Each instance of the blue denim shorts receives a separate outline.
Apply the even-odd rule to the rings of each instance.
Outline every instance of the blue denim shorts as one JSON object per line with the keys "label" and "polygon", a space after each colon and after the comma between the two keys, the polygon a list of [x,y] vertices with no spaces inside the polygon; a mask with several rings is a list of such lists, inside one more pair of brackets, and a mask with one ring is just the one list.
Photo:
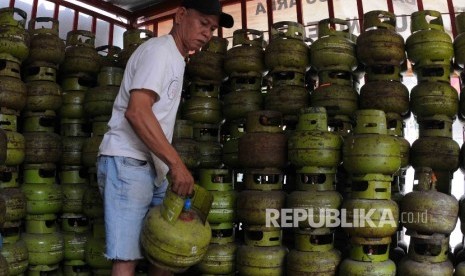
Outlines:
{"label": "blue denim shorts", "polygon": [[144,218],[150,207],[161,204],[168,184],[166,180],[159,187],[155,186],[156,171],[150,162],[138,160],[130,157],[106,156],[99,156],[97,164],[97,176],[100,191],[104,198],[104,209],[106,236],[106,258],[114,260],[137,260],[143,258],[140,242],[140,233]]}

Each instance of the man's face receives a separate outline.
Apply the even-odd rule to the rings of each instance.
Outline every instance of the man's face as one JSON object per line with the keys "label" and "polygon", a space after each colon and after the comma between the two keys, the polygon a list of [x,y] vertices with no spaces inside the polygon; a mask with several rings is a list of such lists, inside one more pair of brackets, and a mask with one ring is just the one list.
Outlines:
{"label": "man's face", "polygon": [[194,51],[198,50],[206,44],[211,38],[215,30],[218,28],[219,16],[215,15],[206,15],[199,12],[193,9],[188,9],[182,20],[181,25],[181,30],[184,39],[183,43],[189,51]]}

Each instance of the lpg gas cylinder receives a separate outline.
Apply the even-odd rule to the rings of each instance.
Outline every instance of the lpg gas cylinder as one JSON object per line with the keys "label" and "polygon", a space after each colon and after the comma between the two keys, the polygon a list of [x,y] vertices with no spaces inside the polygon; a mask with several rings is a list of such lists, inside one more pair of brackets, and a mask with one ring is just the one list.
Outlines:
{"label": "lpg gas cylinder", "polygon": [[5,166],[16,166],[24,162],[25,157],[26,153],[26,141],[23,134],[16,132],[17,125],[16,124],[16,116],[8,114],[0,114],[0,121],[3,125],[3,129],[8,131],[5,131],[7,144]]}
{"label": "lpg gas cylinder", "polygon": [[356,114],[356,118],[357,124],[353,135],[346,137],[343,147],[343,164],[346,170],[352,174],[367,174],[371,173],[393,175],[400,167],[401,160],[400,155],[400,147],[395,138],[387,134],[386,120],[385,113],[380,110],[359,110]]}
{"label": "lpg gas cylinder", "polygon": [[83,212],[88,218],[95,219],[103,218],[104,214],[103,199],[100,193],[97,181],[96,171],[95,167],[89,169],[89,183],[88,187],[85,192],[82,199],[82,204]]}
{"label": "lpg gas cylinder", "polygon": [[224,275],[233,274],[235,271],[235,261],[237,246],[235,243],[231,243],[217,244],[210,243],[208,250],[202,260],[197,266],[200,271],[205,274],[216,275]]}
{"label": "lpg gas cylinder", "polygon": [[119,66],[118,63],[119,55],[121,51],[121,48],[117,46],[111,45],[103,45],[95,48],[100,57],[101,63],[101,68],[103,69],[108,67],[112,67],[115,68]]}
{"label": "lpg gas cylinder", "polygon": [[[201,219],[200,215],[204,216],[205,212],[198,213],[185,203],[184,199],[170,191],[167,191],[163,204],[150,209],[144,220],[141,235],[141,243],[146,253],[146,256],[149,261],[156,265],[177,273],[185,271],[191,266],[200,262],[207,251],[211,236],[211,229],[208,222]],[[201,200],[199,204],[205,206],[205,210],[207,214],[211,205],[212,198],[205,189],[197,186],[196,191],[191,202],[193,206],[197,205],[196,200]],[[180,202],[180,208],[177,207]]]}
{"label": "lpg gas cylinder", "polygon": [[[343,276],[359,276],[366,275],[367,271],[374,272],[378,276],[396,276],[396,267],[395,263],[391,260],[380,262],[369,262],[355,261],[351,259],[347,258],[340,263],[338,275]],[[398,274],[401,275],[418,275],[416,274]],[[444,274],[436,274],[439,275],[446,275]]]}
{"label": "lpg gas cylinder", "polygon": [[83,100],[85,114],[91,118],[99,116],[106,116],[111,115],[113,104],[118,93],[122,78],[123,72],[122,68],[112,67],[103,67],[98,76],[98,86],[90,89],[86,91],[84,101]]}
{"label": "lpg gas cylinder", "polygon": [[85,260],[88,265],[94,270],[104,270],[111,269],[113,263],[104,256],[105,248],[105,227],[103,219],[97,219],[93,221],[92,228],[92,235],[88,236],[87,242],[85,246]]}
{"label": "lpg gas cylinder", "polygon": [[449,237],[445,235],[433,235],[433,237],[419,236],[413,235],[411,239],[408,252],[408,257],[413,260],[418,262],[431,263],[441,263],[447,261],[450,248],[449,247]]}
{"label": "lpg gas cylinder", "polygon": [[236,210],[235,208],[237,195],[235,191],[209,191],[213,196],[213,202],[209,213],[207,219],[209,223],[216,224],[222,223],[231,222],[235,220],[235,214]]}
{"label": "lpg gas cylinder", "polygon": [[288,140],[288,157],[290,162],[298,167],[333,167],[338,166],[341,160],[341,156],[342,138],[338,135],[328,131],[326,109],[323,107],[312,107],[310,108],[302,109],[300,114],[298,123],[296,129]]}
{"label": "lpg gas cylinder", "polygon": [[437,275],[452,276],[454,269],[452,262],[448,260],[444,262],[439,263],[419,262],[413,260],[407,257],[402,260],[399,265],[398,271],[398,275],[412,276],[417,275]]}
{"label": "lpg gas cylinder", "polygon": [[416,168],[415,177],[419,184],[413,186],[413,191],[404,196],[401,204],[402,216],[410,215],[414,218],[403,222],[403,225],[408,229],[423,233],[434,234],[432,233],[450,234],[455,227],[458,218],[459,206],[458,201],[452,196],[436,191],[436,178],[431,168]]}
{"label": "lpg gas cylinder", "polygon": [[244,167],[257,168],[271,167],[280,168],[285,167],[287,160],[287,139],[282,129],[282,117],[280,112],[272,111],[263,111],[248,112],[248,115],[246,125],[246,133],[239,139],[239,161]]}
{"label": "lpg gas cylinder", "polygon": [[62,136],[62,155],[59,162],[63,165],[72,166],[77,166],[81,165],[81,154],[83,145],[87,137],[73,136]]}
{"label": "lpg gas cylinder", "polygon": [[359,60],[367,66],[384,64],[382,65],[399,65],[403,63],[406,58],[404,40],[402,36],[395,31],[396,25],[396,16],[390,12],[378,10],[374,10],[364,14],[363,29],[366,30],[357,37],[357,56]]}
{"label": "lpg gas cylinder", "polygon": [[415,168],[425,167],[429,167],[436,171],[446,171],[453,172],[457,170],[459,165],[460,148],[457,142],[447,137],[428,136],[426,137],[421,137],[413,142],[411,149],[410,160],[411,165]]}
{"label": "lpg gas cylinder", "polygon": [[93,137],[87,138],[82,147],[82,152],[81,159],[82,165],[89,167],[94,167],[97,161],[98,150],[104,135],[108,128],[106,121],[101,122],[97,121],[93,121],[92,127]]}
{"label": "lpg gas cylinder", "polygon": [[387,134],[394,136],[399,144],[400,148],[401,158],[401,168],[407,168],[410,163],[410,145],[409,141],[404,138],[404,130],[405,124],[402,118],[399,114],[393,113],[386,113],[387,127]]}
{"label": "lpg gas cylinder", "polygon": [[20,69],[20,63],[17,62],[10,59],[2,59],[0,62],[0,106],[3,108],[9,109],[17,111],[21,111],[26,104],[27,98],[27,87],[25,83],[21,80]]}
{"label": "lpg gas cylinder", "polygon": [[223,95],[222,108],[224,118],[228,120],[238,120],[246,118],[248,112],[254,111],[262,109],[263,103],[263,96],[261,92],[262,77],[234,77],[230,79],[231,83],[230,85],[231,91]]}
{"label": "lpg gas cylinder", "polygon": [[[392,200],[380,199],[346,199],[342,205],[342,209],[346,209],[347,222],[351,224],[343,228],[350,236],[369,238],[379,238],[388,237],[397,232],[399,221],[399,209],[396,203]],[[364,214],[371,214],[370,218],[371,223],[362,220]]]}
{"label": "lpg gas cylinder", "polygon": [[[460,221],[461,223],[460,228],[462,232],[462,234],[465,233],[465,197],[464,195],[460,198],[459,203],[459,211]],[[463,248],[463,243],[461,243],[461,244]]]}
{"label": "lpg gas cylinder", "polygon": [[30,111],[35,111],[56,110],[60,108],[62,104],[62,91],[60,86],[56,82],[56,77],[57,71],[55,68],[35,66],[28,66],[24,72],[27,89],[27,98],[25,110]]}
{"label": "lpg gas cylinder", "polygon": [[320,191],[316,192],[312,191],[295,191],[287,196],[287,207],[296,210],[303,209],[312,211],[308,213],[308,218],[298,224],[302,227],[310,227],[317,223],[322,227],[326,228],[328,227],[325,223],[330,220],[327,216],[329,210],[338,210],[340,207],[342,202],[342,198],[340,194],[336,191]]}
{"label": "lpg gas cylinder", "polygon": [[87,189],[88,189],[86,183],[67,183],[61,182],[63,197],[62,212],[65,213],[77,213],[75,214],[83,213],[83,197]]}
{"label": "lpg gas cylinder", "polygon": [[219,132],[218,125],[212,124],[195,124],[193,128],[194,130],[194,139],[196,140],[199,153],[199,162],[198,167],[205,168],[220,168],[222,165],[221,161],[222,151],[221,145],[219,142]]}
{"label": "lpg gas cylinder", "polygon": [[455,88],[448,83],[444,82],[421,82],[411,89],[411,99],[410,103],[411,109],[415,116],[420,117],[427,117],[439,114],[447,115],[449,117],[453,119],[457,115],[459,104],[458,94]]}
{"label": "lpg gas cylinder", "polygon": [[[334,18],[330,18],[319,21],[318,26],[318,38],[312,45],[310,53],[311,53],[311,65],[318,70],[334,70],[353,71],[357,66],[357,60],[356,56],[355,43],[347,21],[342,19]],[[330,27],[333,24],[341,27],[336,29]]]}
{"label": "lpg gas cylinder", "polygon": [[120,67],[125,68],[128,60],[134,51],[143,43],[152,37],[153,37],[153,32],[149,30],[143,29],[139,29],[135,28],[126,30],[123,34],[123,48],[121,52],[118,57],[118,63]]}
{"label": "lpg gas cylinder", "polygon": [[5,201],[6,211],[4,221],[4,228],[9,227],[10,224],[18,222],[26,216],[26,197],[22,191],[18,188],[3,188],[1,191],[1,195]]}
{"label": "lpg gas cylinder", "polygon": [[63,238],[60,232],[57,232],[56,215],[52,214],[46,215],[28,215],[26,218],[26,233],[22,233],[22,238],[25,242],[29,253],[29,265],[51,265],[58,264],[63,259],[64,253],[64,247]]}
{"label": "lpg gas cylinder", "polygon": [[20,238],[20,233],[19,224],[14,227],[2,229],[2,237],[3,241],[1,253],[6,260],[8,264],[7,275],[20,275],[26,271],[29,263],[29,258],[28,249],[24,240]]}
{"label": "lpg gas cylinder", "polygon": [[249,225],[266,225],[266,209],[272,209],[279,210],[284,207],[286,194],[282,191],[264,191],[246,190],[241,192],[238,196],[236,209],[238,218],[240,221]]}
{"label": "lpg gas cylinder", "polygon": [[54,133],[38,132],[28,132],[24,134],[26,147],[25,156],[25,162],[32,163],[54,163],[59,161],[61,154],[62,149],[61,138],[58,134]]}
{"label": "lpg gas cylinder", "polygon": [[27,213],[37,215],[56,213],[62,211],[63,195],[61,187],[55,184],[56,166],[52,163],[43,163],[39,164],[25,164],[24,169],[24,176],[25,182],[21,187],[27,199]]}
{"label": "lpg gas cylinder", "polygon": [[451,37],[445,32],[441,13],[433,10],[424,10],[412,13],[411,18],[411,34],[406,41],[406,47],[408,58],[415,66],[420,66],[439,62],[444,64],[449,63],[453,56],[453,46]]}
{"label": "lpg gas cylinder", "polygon": [[264,247],[243,245],[238,248],[237,252],[236,263],[237,269],[240,275],[261,276],[273,276],[284,275],[285,271],[285,259],[288,249],[282,246],[276,246]]}
{"label": "lpg gas cylinder", "polygon": [[265,50],[265,63],[268,69],[275,72],[296,70],[303,73],[309,65],[309,48],[304,41],[305,33],[305,29],[300,23],[288,21],[281,21],[273,24],[271,30],[271,38],[269,43]]}
{"label": "lpg gas cylinder", "polygon": [[325,107],[329,117],[334,117],[340,115],[349,116],[353,116],[353,113],[358,109],[358,98],[359,96],[352,84],[352,78],[350,72],[333,72],[326,70],[319,73],[319,86],[310,94],[310,105],[316,107]]}
{"label": "lpg gas cylinder", "polygon": [[232,168],[238,168],[242,166],[238,159],[239,143],[239,138],[244,135],[244,121],[228,121],[222,126],[221,130],[223,134],[222,137],[222,143],[223,147],[222,152],[222,162],[226,165]]}
{"label": "lpg gas cylinder", "polygon": [[182,117],[185,119],[190,120],[194,122],[201,123],[218,124],[223,119],[221,109],[221,103],[217,97],[206,97],[192,96],[183,103],[181,109]]}
{"label": "lpg gas cylinder", "polygon": [[264,41],[263,32],[261,31],[250,29],[240,29],[233,32],[233,47],[227,51],[224,63],[225,72],[229,75],[260,76],[265,69],[264,60],[264,49],[263,51]]}
{"label": "lpg gas cylinder", "polygon": [[79,30],[75,30],[67,33],[66,43],[65,58],[60,67],[60,71],[66,74],[81,73],[96,74],[99,72],[101,65],[101,60],[95,48],[95,35],[89,31]]}
{"label": "lpg gas cylinder", "polygon": [[261,169],[246,169],[243,176],[243,180],[244,188],[248,190],[273,191],[271,190],[282,190],[283,186],[284,178],[284,174],[282,170],[275,168],[265,168]]}
{"label": "lpg gas cylinder", "polygon": [[85,261],[85,247],[89,234],[90,227],[90,223],[88,218],[82,215],[72,215],[68,215],[62,216],[61,231],[64,241],[64,260],[70,261],[74,260],[78,260]]}
{"label": "lpg gas cylinder", "polygon": [[396,81],[373,81],[365,83],[360,90],[360,109],[375,109],[382,110],[386,113],[397,113],[401,115],[406,115],[409,111],[409,92],[406,86],[400,82]]}
{"label": "lpg gas cylinder", "polygon": [[[264,108],[268,110],[272,110],[281,112],[285,121],[289,121],[296,122],[298,118],[299,110],[309,106],[309,94],[302,81],[292,81],[295,79],[303,79],[300,72],[287,71],[285,72],[277,72],[273,73],[273,85],[265,95]],[[286,84],[291,83],[293,84]]]}
{"label": "lpg gas cylinder", "polygon": [[197,52],[190,57],[189,61],[186,66],[186,71],[190,77],[194,80],[206,80],[214,82],[220,84],[224,77],[225,77],[224,66],[223,66],[226,53],[227,46],[229,42],[226,39],[218,37],[212,37],[208,43],[201,49],[203,50]]}
{"label": "lpg gas cylinder", "polygon": [[56,66],[63,62],[65,55],[65,43],[59,38],[59,20],[49,17],[38,17],[36,18],[32,18],[29,22],[28,29],[30,36],[30,52],[28,57],[26,63],[44,62]]}
{"label": "lpg gas cylinder", "polygon": [[198,142],[194,140],[193,133],[193,123],[188,120],[176,120],[172,143],[173,146],[176,150],[180,156],[183,162],[187,167],[191,169],[195,168],[199,165],[200,161],[200,154],[199,149]]}
{"label": "lpg gas cylinder", "polygon": [[12,58],[20,63],[26,59],[29,54],[29,50],[30,38],[28,33],[25,29],[25,26],[27,18],[27,13],[19,8],[11,8],[7,7],[0,9],[0,59],[8,58]]}

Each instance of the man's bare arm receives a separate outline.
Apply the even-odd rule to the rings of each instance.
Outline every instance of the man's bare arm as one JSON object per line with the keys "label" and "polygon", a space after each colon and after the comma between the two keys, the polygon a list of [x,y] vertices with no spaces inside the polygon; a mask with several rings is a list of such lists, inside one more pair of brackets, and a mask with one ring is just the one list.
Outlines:
{"label": "man's bare arm", "polygon": [[153,91],[147,90],[133,90],[131,92],[128,107],[125,113],[125,116],[135,132],[148,148],[168,166],[170,171],[172,190],[178,194],[184,196],[192,193],[194,181],[191,174],[174,148],[167,139],[157,119],[152,111],[152,106],[157,100],[157,96]]}

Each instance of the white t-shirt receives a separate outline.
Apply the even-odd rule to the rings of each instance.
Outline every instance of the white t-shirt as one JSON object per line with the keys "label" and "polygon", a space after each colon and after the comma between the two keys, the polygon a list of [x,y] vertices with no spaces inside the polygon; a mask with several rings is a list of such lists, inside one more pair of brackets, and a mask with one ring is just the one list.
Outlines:
{"label": "white t-shirt", "polygon": [[99,149],[99,155],[120,156],[129,157],[141,160],[153,161],[157,174],[156,186],[160,185],[168,172],[168,167],[159,158],[155,156],[139,138],[125,117],[131,90],[136,89],[150,89],[159,95],[159,100],[152,106],[152,110],[159,122],[167,139],[171,142],[178,107],[180,102],[185,64],[184,58],[177,48],[174,39],[170,34],[156,38],[152,38],[140,45],[128,60],[119,92],[114,102],[111,119],[108,124],[110,130],[105,134]]}

